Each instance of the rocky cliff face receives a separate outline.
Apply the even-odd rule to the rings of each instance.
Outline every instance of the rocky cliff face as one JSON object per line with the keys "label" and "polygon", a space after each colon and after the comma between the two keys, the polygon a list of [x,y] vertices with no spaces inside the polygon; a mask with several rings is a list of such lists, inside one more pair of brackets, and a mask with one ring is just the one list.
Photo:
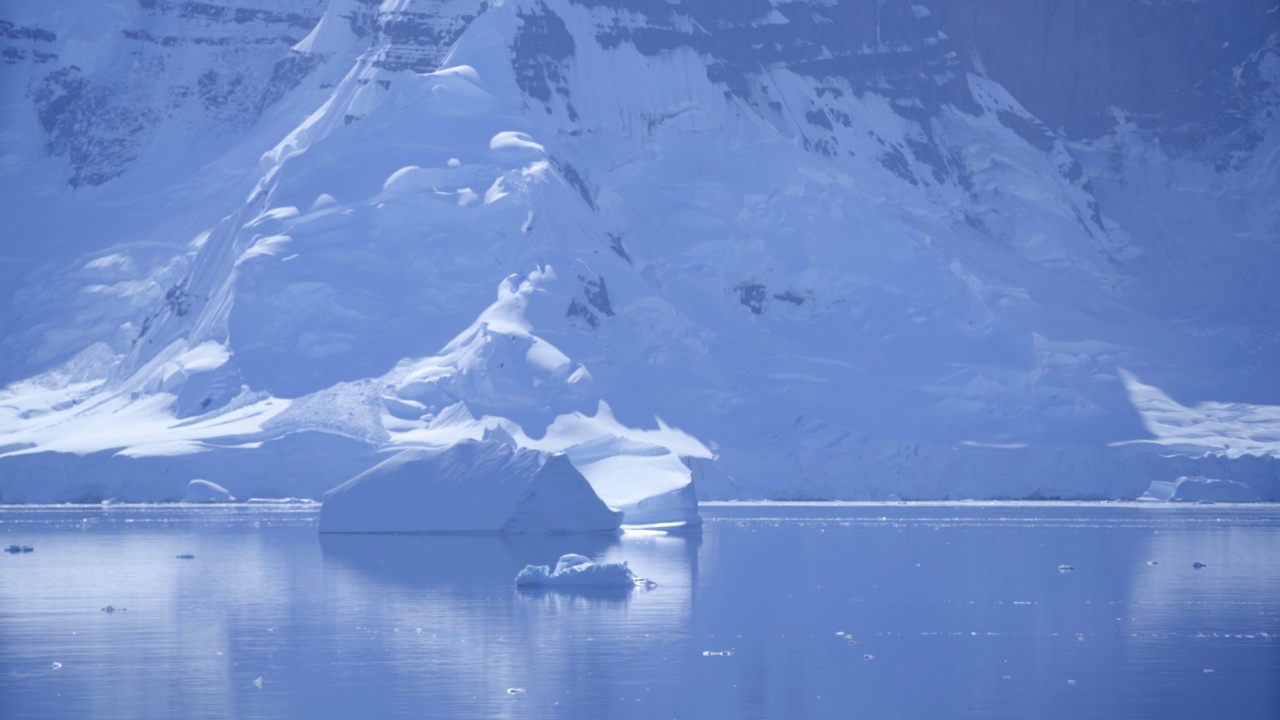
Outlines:
{"label": "rocky cliff face", "polygon": [[[0,366],[15,412],[0,425],[15,453],[51,452],[56,443],[32,419],[100,423],[76,408],[120,396],[182,424],[271,402],[339,397],[350,416],[201,436],[199,442],[234,447],[317,430],[367,449],[396,441],[395,422],[431,422],[445,407],[411,409],[376,386],[401,359],[430,356],[477,316],[506,275],[555,268],[530,329],[585,365],[618,418],[636,427],[659,415],[713,444],[720,458],[704,486],[709,494],[802,497],[1128,496],[1186,463],[1213,462],[1271,494],[1276,482],[1264,410],[1212,422],[1190,402],[1207,397],[1276,405],[1280,255],[1277,169],[1280,14],[1265,3],[909,1],[423,0],[262,3],[148,1],[69,13],[28,5],[0,11],[4,116],[0,166],[14,239],[4,251]],[[517,399],[505,411],[482,381],[465,401],[494,417],[525,417]],[[42,406],[30,389],[73,381],[82,389]],[[545,388],[496,397],[547,400]],[[1216,427],[1198,440],[1170,428]],[[1152,399],[1150,382],[1184,401]],[[1182,459],[1160,464],[1173,445]]]}

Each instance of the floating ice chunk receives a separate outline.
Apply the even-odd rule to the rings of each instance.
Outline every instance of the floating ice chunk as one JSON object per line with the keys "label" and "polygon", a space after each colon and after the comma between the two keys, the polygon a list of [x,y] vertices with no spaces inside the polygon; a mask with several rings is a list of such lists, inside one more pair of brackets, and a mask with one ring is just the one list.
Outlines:
{"label": "floating ice chunk", "polygon": [[457,532],[520,533],[615,532],[622,521],[622,514],[607,507],[566,457],[517,448],[494,438],[480,441],[466,440],[445,448],[419,448],[407,449],[326,493],[320,520],[320,532]]}
{"label": "floating ice chunk", "polygon": [[188,484],[184,498],[184,502],[199,503],[219,503],[234,502],[235,498],[226,488],[213,482],[201,479],[193,479]]}
{"label": "floating ice chunk", "polygon": [[508,688],[506,692],[511,695],[523,694],[526,692],[525,688],[514,687],[512,688]]}
{"label": "floating ice chunk", "polygon": [[732,650],[717,651],[707,650],[708,651],[703,651],[702,655],[709,657],[724,657],[731,656],[734,654]]}
{"label": "floating ice chunk", "polygon": [[452,157],[447,160],[447,166],[451,168],[456,168],[461,167],[461,162],[457,157]]}
{"label": "floating ice chunk", "polygon": [[1067,564],[1060,564],[1057,569],[1061,572],[1068,572],[1074,570],[1074,566]]}
{"label": "floating ice chunk", "polygon": [[253,682],[254,686],[260,689],[264,686],[264,680],[262,676],[258,676]]}
{"label": "floating ice chunk", "polygon": [[869,661],[874,660],[876,657],[872,654],[864,654],[864,660]]}
{"label": "floating ice chunk", "polygon": [[[62,663],[60,662],[54,661],[52,664],[52,669],[59,669],[63,667]],[[1206,670],[1206,672],[1210,672],[1212,671]]]}
{"label": "floating ice chunk", "polygon": [[1159,561],[1153,560],[1146,563],[1150,566],[1157,566],[1159,563]]}
{"label": "floating ice chunk", "polygon": [[641,584],[651,587],[653,583],[643,578],[637,578],[628,567],[626,563],[610,563],[598,564],[581,555],[567,554],[560,558],[554,570],[546,566],[527,565],[516,577],[516,585],[522,587],[586,587],[631,588]]}

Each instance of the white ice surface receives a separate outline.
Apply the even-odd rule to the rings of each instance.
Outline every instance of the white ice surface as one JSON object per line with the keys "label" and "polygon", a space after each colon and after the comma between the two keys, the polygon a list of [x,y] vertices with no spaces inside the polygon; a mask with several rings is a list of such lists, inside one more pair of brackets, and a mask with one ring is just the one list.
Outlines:
{"label": "white ice surface", "polygon": [[346,533],[390,532],[411,533],[525,533],[611,532],[618,529],[623,515],[607,508],[565,458],[517,448],[502,440],[492,439],[483,441],[464,441],[443,449],[408,449],[399,453],[325,494],[320,523],[321,532]]}
{"label": "white ice surface", "polygon": [[183,498],[184,502],[201,503],[217,503],[234,502],[235,498],[226,488],[206,480],[194,479],[188,483],[186,493]]}
{"label": "white ice surface", "polygon": [[577,587],[582,588],[634,588],[638,579],[625,563],[595,563],[585,556],[574,554],[566,554],[561,557],[555,567],[528,565],[518,573],[515,579],[517,586],[531,588]]}
{"label": "white ice surface", "polygon": [[[1116,108],[1115,125],[1099,137],[1068,140],[959,48],[932,34],[942,64],[924,89],[952,77],[949,99],[763,62],[734,89],[717,80],[689,7],[671,4],[658,19],[569,0],[425,3],[288,0],[280,7],[317,20],[312,29],[151,12],[139,5],[20,3],[0,12],[17,27],[48,27],[53,61],[4,64],[0,139],[6,232],[0,267],[0,500],[181,499],[186,478],[207,477],[237,495],[316,496],[400,448],[444,448],[501,428],[520,448],[566,454],[608,504],[642,518],[641,506],[678,506],[689,521],[690,478],[711,498],[1137,497],[1152,483],[1199,475],[1246,483],[1266,499],[1280,499],[1280,385],[1274,372],[1280,133],[1273,119],[1280,59],[1276,41],[1249,51],[1250,86],[1228,80],[1220,92],[1258,94],[1249,130],[1189,153],[1165,147]],[[67,174],[85,158],[53,145],[43,117],[101,103],[76,126],[86,153],[118,178],[72,189]],[[574,40],[569,57],[516,57],[512,50],[542,15]],[[601,28],[645,30],[668,16],[691,40],[653,54],[631,40],[599,41]],[[408,18],[442,42],[426,47],[395,35]],[[200,93],[202,77],[236,90],[222,97]],[[80,80],[58,86],[52,71],[73,65]],[[532,77],[547,80],[546,99],[527,90]],[[775,24],[792,6],[757,18]],[[136,143],[137,158],[111,164]]]}

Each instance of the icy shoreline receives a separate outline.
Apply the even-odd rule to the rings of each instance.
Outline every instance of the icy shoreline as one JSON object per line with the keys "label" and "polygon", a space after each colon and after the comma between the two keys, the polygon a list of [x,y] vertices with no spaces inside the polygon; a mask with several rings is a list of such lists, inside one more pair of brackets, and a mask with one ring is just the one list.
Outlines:
{"label": "icy shoreline", "polygon": [[[698,502],[698,508],[785,508],[822,507],[839,508],[938,507],[942,508],[1023,507],[1033,508],[1074,507],[1132,509],[1188,509],[1201,508],[1234,509],[1273,508],[1280,507],[1279,501],[1238,502],[1183,502],[1120,500],[1019,500],[997,499],[865,501],[825,500],[755,500],[711,500]],[[323,505],[321,501],[298,499],[275,500],[254,498],[249,501],[225,503],[161,502],[65,503],[0,503],[0,510],[30,510],[75,508],[109,510],[152,509],[182,509],[215,511],[228,509],[293,510],[320,511]],[[624,523],[619,529],[623,532],[683,531],[698,528],[694,526],[677,525],[669,527],[646,525],[629,525]],[[462,535],[482,533],[453,532],[385,533],[374,532],[365,534],[419,534]]]}

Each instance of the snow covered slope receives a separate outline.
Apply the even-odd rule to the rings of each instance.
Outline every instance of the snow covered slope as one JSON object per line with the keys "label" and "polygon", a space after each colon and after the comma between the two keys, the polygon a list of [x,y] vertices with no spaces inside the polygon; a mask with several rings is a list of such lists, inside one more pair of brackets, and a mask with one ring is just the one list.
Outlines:
{"label": "snow covered slope", "polygon": [[[609,505],[655,522],[688,516],[693,496],[789,498],[1137,497],[1151,484],[1195,475],[1247,483],[1264,499],[1279,500],[1280,312],[1280,10],[1251,0],[1209,11],[1199,3],[1083,2],[1057,14],[1055,3],[960,0],[722,0],[677,4],[656,0],[292,0],[288,2],[143,0],[135,4],[27,3],[0,10],[4,38],[0,165],[9,230],[0,255],[0,500],[179,499],[191,478],[207,478],[237,495],[315,496],[375,464],[382,450],[452,444],[500,431],[527,449],[565,453]],[[1108,28],[1153,27],[1149,43]]]}

